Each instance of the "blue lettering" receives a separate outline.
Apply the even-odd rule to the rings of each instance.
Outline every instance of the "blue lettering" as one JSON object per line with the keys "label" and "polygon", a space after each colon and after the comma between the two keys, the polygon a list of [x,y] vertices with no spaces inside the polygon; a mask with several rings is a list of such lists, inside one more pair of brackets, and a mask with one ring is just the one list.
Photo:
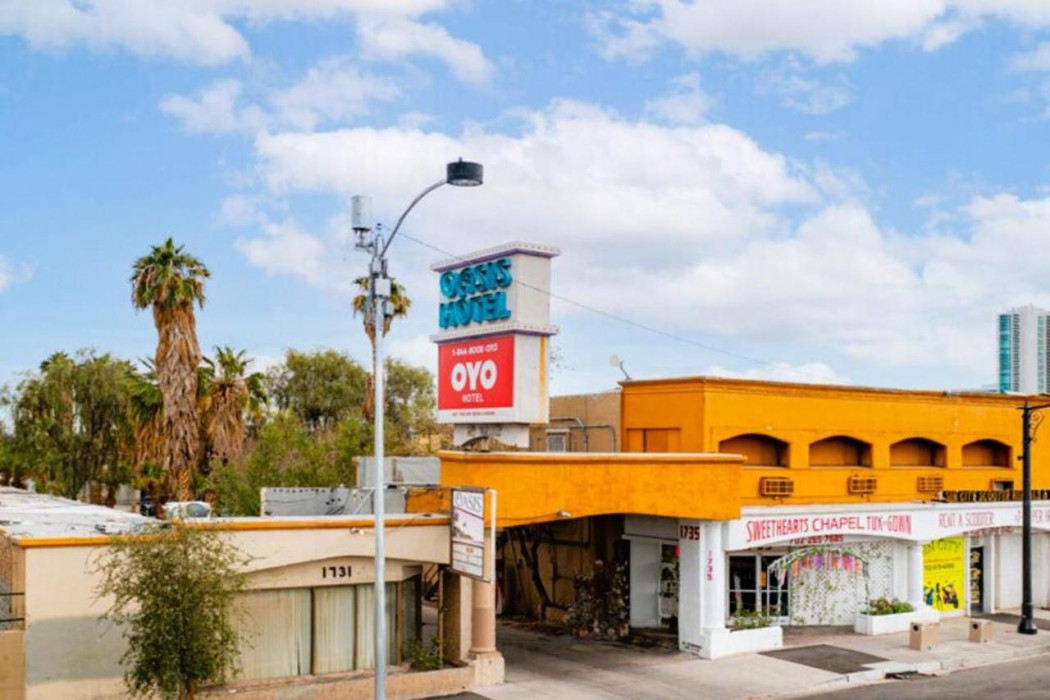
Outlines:
{"label": "blue lettering", "polygon": [[495,262],[496,268],[496,285],[500,288],[505,288],[511,284],[513,280],[510,270],[511,266],[511,262],[510,258],[503,258]]}

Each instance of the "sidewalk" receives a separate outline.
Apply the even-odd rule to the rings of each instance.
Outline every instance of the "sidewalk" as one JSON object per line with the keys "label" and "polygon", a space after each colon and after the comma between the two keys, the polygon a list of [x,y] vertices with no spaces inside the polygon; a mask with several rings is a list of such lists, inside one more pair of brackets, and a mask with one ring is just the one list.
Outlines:
{"label": "sidewalk", "polygon": [[908,632],[879,636],[865,636],[848,633],[814,634],[810,631],[785,630],[785,649],[773,653],[747,654],[711,661],[663,647],[636,648],[624,644],[579,640],[567,635],[539,632],[529,626],[507,622],[499,624],[498,644],[506,659],[506,684],[476,689],[471,697],[504,700],[542,698],[612,700],[636,699],[729,700],[740,698],[799,698],[883,679],[889,673],[938,673],[969,667],[999,663],[1022,657],[1050,653],[1050,612],[1037,611],[1040,624],[1047,628],[1032,637],[1016,633],[1016,623],[993,621],[992,641],[985,643],[968,642],[969,618],[947,618],[940,623],[941,643],[929,652],[910,649]]}

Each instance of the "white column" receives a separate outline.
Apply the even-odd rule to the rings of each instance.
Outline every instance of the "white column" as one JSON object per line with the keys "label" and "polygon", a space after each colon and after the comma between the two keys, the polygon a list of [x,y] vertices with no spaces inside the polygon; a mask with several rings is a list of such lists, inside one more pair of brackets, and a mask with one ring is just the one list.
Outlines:
{"label": "white column", "polygon": [[659,589],[661,550],[662,544],[656,541],[642,540],[630,540],[630,608],[629,623],[632,628],[651,628],[659,625]]}
{"label": "white column", "polygon": [[709,629],[725,629],[727,589],[726,559],[723,538],[723,522],[707,522],[703,539],[705,550],[703,568],[705,587],[705,627]]}
{"label": "white column", "polygon": [[912,604],[917,611],[925,608],[924,598],[923,571],[923,542],[909,542],[908,547],[908,602]]}
{"label": "white column", "polygon": [[704,608],[703,565],[703,544],[704,525],[701,521],[681,519],[679,523],[679,540],[680,554],[679,563],[678,624],[679,647],[688,650],[696,650],[701,649]]}

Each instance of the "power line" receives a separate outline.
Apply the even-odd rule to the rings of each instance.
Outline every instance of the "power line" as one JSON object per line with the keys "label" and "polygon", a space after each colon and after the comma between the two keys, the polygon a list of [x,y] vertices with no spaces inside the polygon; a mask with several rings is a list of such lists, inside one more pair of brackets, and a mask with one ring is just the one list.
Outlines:
{"label": "power line", "polygon": [[[708,351],[724,355],[732,358],[775,368],[783,368],[785,364],[746,355],[703,343],[680,335],[656,328],[552,292],[521,281],[516,279],[516,283],[550,297],[593,313],[647,332]],[[400,236],[448,257],[454,260],[466,262],[469,258],[455,254],[401,231]],[[834,381],[834,379],[826,375],[788,366],[793,373],[810,376],[825,381]]]}

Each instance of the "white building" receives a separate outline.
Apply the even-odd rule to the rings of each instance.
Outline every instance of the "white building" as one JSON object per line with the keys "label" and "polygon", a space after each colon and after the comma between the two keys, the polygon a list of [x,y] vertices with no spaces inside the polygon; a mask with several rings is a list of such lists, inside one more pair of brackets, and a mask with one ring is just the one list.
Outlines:
{"label": "white building", "polygon": [[1050,326],[1047,321],[1050,311],[1032,306],[1012,308],[1009,313],[999,314],[999,388],[1002,393],[1018,393],[1031,394],[1048,392],[1050,371],[1048,334]]}

